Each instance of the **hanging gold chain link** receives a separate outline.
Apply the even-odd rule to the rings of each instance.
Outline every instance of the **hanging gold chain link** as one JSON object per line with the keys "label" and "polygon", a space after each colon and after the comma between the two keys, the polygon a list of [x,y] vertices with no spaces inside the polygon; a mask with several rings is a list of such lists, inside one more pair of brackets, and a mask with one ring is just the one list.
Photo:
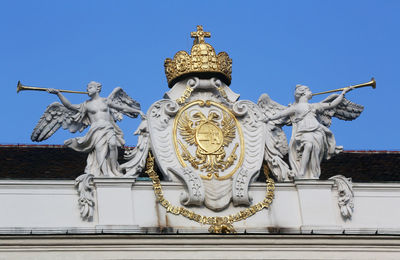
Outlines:
{"label": "hanging gold chain link", "polygon": [[212,233],[236,233],[232,223],[247,219],[263,209],[268,209],[274,198],[275,185],[273,180],[268,175],[268,168],[264,164],[264,173],[266,177],[267,189],[265,197],[262,201],[246,209],[239,211],[238,213],[227,216],[217,216],[209,217],[200,215],[190,210],[180,206],[174,206],[164,197],[160,180],[154,169],[154,158],[150,152],[146,162],[146,172],[151,179],[152,180],[154,192],[158,202],[166,209],[167,213],[171,213],[175,215],[181,215],[189,219],[197,222],[201,224],[210,225],[209,232]]}

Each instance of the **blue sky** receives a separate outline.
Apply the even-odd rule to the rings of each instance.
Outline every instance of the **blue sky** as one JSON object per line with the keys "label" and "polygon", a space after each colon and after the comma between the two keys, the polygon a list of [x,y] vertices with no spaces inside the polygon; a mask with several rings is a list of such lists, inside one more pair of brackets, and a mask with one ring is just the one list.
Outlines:
{"label": "blue sky", "polygon": [[[256,102],[261,93],[267,93],[276,101],[285,105],[293,101],[293,92],[296,84],[307,84],[313,92],[328,90],[365,82],[374,76],[377,81],[377,89],[365,88],[353,91],[346,96],[351,100],[366,107],[360,118],[350,122],[334,120],[331,128],[335,135],[338,145],[343,145],[345,149],[400,150],[399,130],[400,58],[400,1],[171,1],[39,1],[0,1],[0,84],[2,92],[1,112],[3,121],[0,134],[0,144],[30,144],[30,134],[48,104],[58,100],[56,96],[43,92],[24,91],[16,95],[16,84],[18,80],[28,85],[75,90],[84,90],[87,83],[93,80],[103,83],[102,96],[106,96],[117,86],[121,86],[131,96],[141,103],[144,112],[168,90],[163,64],[165,58],[172,57],[179,50],[190,51],[192,44],[190,33],[199,24],[213,36],[205,41],[213,45],[217,52],[226,51],[233,60],[232,90],[241,94],[241,99],[248,99]],[[124,132],[127,145],[136,145],[136,138],[132,135],[140,120],[126,117],[120,125]],[[43,144],[62,144],[65,139],[78,135],[61,129]],[[65,94],[74,103],[80,103],[87,99],[85,95]],[[312,101],[317,102],[326,96],[317,96]],[[285,131],[290,135],[290,127]]]}

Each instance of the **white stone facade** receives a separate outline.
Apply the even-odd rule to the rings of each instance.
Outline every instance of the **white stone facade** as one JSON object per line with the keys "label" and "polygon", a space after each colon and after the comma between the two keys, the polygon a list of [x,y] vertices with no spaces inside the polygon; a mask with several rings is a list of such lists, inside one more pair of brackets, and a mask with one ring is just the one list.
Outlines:
{"label": "white stone facade", "polygon": [[[179,216],[166,213],[165,209],[156,202],[151,183],[146,181],[135,181],[129,178],[94,178],[96,205],[93,220],[89,222],[81,219],[77,203],[78,195],[73,181],[59,180],[55,181],[1,180],[0,185],[0,259],[166,259],[400,259],[400,207],[400,183],[357,183],[353,184],[354,198],[354,213],[351,219],[346,219],[341,216],[337,198],[337,188],[332,181],[310,180],[276,184],[275,198],[269,210],[264,210],[246,220],[233,224],[238,233],[234,235],[208,235],[207,227]],[[181,183],[163,183],[165,197],[179,206],[179,195],[181,191]],[[249,189],[255,203],[263,199],[266,187],[261,183],[253,183]],[[219,214],[205,208],[193,209],[197,213],[210,216],[231,214],[241,209],[232,207]]]}
{"label": "white stone facade", "polygon": [[[0,230],[1,234],[48,233],[92,233],[101,232],[106,233],[115,229],[131,233],[151,233],[167,227],[170,233],[207,232],[208,227],[182,217],[166,213],[165,209],[156,202],[151,183],[146,181],[135,181],[129,178],[95,178],[95,213],[92,221],[83,221],[80,216],[77,202],[78,196],[73,181],[57,180],[52,181],[4,180],[0,181],[0,207],[3,212],[0,216]],[[332,181],[302,180],[291,183],[277,183],[274,200],[269,210],[264,210],[246,220],[232,224],[238,232],[256,233],[351,234],[400,234],[400,183],[354,183],[354,213],[351,219],[346,219],[341,216],[337,200],[337,188]],[[172,204],[179,205],[179,196],[182,184],[163,182],[164,195]],[[244,208],[231,206],[218,214],[206,208],[191,208],[198,214],[209,216],[225,216],[236,212]],[[262,200],[265,194],[265,183],[252,183],[250,191],[254,204]]]}

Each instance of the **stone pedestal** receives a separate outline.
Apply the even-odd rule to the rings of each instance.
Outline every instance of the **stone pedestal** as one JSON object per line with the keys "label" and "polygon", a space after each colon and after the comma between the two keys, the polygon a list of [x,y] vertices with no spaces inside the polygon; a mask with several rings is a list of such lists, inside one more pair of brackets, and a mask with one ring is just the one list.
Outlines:
{"label": "stone pedestal", "polygon": [[332,190],[334,183],[333,181],[309,180],[299,180],[294,182],[297,189],[302,220],[302,224],[300,228],[302,233],[339,233],[343,230],[336,224],[336,212],[333,211],[334,206],[332,196]]}
{"label": "stone pedestal", "polygon": [[129,228],[130,225],[133,228],[137,228],[137,224],[135,220],[134,215],[132,196],[132,187],[135,182],[135,178],[107,178],[94,178],[93,182],[96,188],[96,192],[97,204],[96,204],[98,216],[98,224],[95,228],[102,229],[114,229]]}

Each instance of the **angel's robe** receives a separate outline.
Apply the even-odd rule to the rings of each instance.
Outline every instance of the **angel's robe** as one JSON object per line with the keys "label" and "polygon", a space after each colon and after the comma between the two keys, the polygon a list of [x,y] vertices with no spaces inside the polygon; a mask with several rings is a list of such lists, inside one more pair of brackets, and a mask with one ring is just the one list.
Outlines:
{"label": "angel's robe", "polygon": [[[95,122],[90,122],[90,128],[86,135],[82,137],[71,138],[65,141],[65,145],[79,152],[83,152],[88,153],[87,164],[85,170],[85,174],[92,174],[95,176],[121,176],[122,174],[119,169],[119,166],[116,158],[110,156],[110,149],[116,149],[114,154],[117,155],[117,147],[109,147],[110,140],[115,137],[118,146],[123,146],[125,142],[124,140],[122,131],[114,121],[99,120]],[[75,116],[76,121],[89,123],[88,121],[86,103],[86,102],[80,105],[79,111]]]}
{"label": "angel's robe", "polygon": [[318,121],[317,116],[317,111],[319,108],[320,104],[316,103],[314,104],[308,104],[308,109],[301,114],[292,119],[293,128],[292,129],[292,137],[289,146],[289,160],[292,170],[299,173],[302,152],[305,145],[307,144],[311,145],[311,152],[308,164],[307,163],[306,174],[310,178],[318,179],[321,173],[320,164],[323,159],[328,159],[336,152],[336,142],[332,132],[325,126]]}

